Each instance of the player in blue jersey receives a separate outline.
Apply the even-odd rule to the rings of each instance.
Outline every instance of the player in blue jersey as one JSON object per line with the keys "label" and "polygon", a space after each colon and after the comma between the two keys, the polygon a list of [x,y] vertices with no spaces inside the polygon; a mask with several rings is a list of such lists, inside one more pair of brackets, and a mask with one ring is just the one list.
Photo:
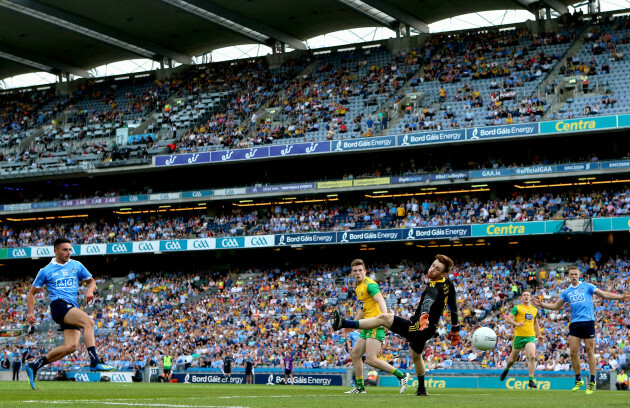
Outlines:
{"label": "player in blue jersey", "polygon": [[546,309],[559,310],[568,302],[571,308],[571,322],[569,326],[569,345],[572,364],[576,377],[575,387],[571,391],[577,391],[585,384],[581,378],[579,351],[583,339],[589,365],[590,381],[586,391],[587,396],[594,393],[595,389],[596,360],[594,350],[595,326],[595,314],[593,300],[593,294],[605,299],[630,301],[630,294],[615,294],[599,289],[594,285],[586,282],[580,282],[581,273],[577,266],[571,266],[568,273],[571,285],[561,293],[561,298],[554,303],[545,303],[534,297],[533,304]]}
{"label": "player in blue jersey", "polygon": [[27,295],[28,316],[27,320],[30,325],[36,324],[36,318],[34,312],[35,296],[45,284],[49,292],[51,317],[59,325],[64,337],[64,344],[52,349],[48,354],[25,366],[31,387],[35,390],[35,379],[38,370],[44,366],[60,359],[76,351],[78,347],[82,330],[90,361],[90,366],[93,371],[114,371],[114,367],[100,363],[95,347],[94,322],[90,316],[80,309],[77,301],[79,286],[79,281],[86,281],[88,286],[85,295],[86,305],[93,301],[96,284],[91,274],[80,262],[70,259],[72,247],[69,240],[65,238],[59,238],[54,243],[54,250],[55,256],[48,265],[40,270]]}

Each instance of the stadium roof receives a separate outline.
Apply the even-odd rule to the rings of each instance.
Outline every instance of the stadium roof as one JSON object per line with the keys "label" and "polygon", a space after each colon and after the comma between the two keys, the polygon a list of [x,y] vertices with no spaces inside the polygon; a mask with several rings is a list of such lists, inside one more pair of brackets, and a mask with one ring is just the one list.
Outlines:
{"label": "stadium roof", "polygon": [[[361,27],[382,26],[395,29],[399,22],[422,32],[428,32],[428,24],[450,17],[480,11],[528,8],[538,0],[301,0],[109,0],[105,2],[78,0],[0,0],[0,79],[26,73],[42,71],[53,73],[67,72],[79,76],[88,77],[90,69],[107,63],[138,58],[158,60],[170,59],[180,63],[190,63],[193,56],[202,55],[223,47],[255,43],[270,45],[280,41],[295,49],[306,49],[305,40],[319,35],[341,30]],[[560,13],[568,11],[566,5],[578,2],[572,0],[540,0]]]}

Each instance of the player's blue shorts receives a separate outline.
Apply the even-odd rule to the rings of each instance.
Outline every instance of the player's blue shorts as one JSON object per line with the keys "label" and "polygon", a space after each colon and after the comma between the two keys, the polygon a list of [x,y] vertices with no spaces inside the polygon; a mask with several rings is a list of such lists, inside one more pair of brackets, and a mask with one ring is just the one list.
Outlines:
{"label": "player's blue shorts", "polygon": [[64,331],[69,329],[80,330],[81,328],[70,325],[64,323],[65,316],[74,306],[62,300],[59,299],[54,301],[50,304],[51,316],[54,321],[60,326],[60,331]]}
{"label": "player's blue shorts", "polygon": [[569,325],[569,335],[582,339],[590,339],[595,337],[595,328],[594,321],[584,321],[582,322],[574,322]]}

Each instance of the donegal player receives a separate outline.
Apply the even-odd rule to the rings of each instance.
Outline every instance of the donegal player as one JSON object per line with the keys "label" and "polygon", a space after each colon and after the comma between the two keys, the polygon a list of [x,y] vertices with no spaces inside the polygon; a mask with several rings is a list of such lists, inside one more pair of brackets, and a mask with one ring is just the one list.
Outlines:
{"label": "donegal player", "polygon": [[[345,393],[366,393],[363,378],[363,365],[362,356],[366,354],[366,363],[371,366],[395,375],[399,380],[401,394],[405,391],[410,376],[395,368],[385,361],[377,358],[385,336],[385,330],[382,326],[366,330],[362,330],[352,350],[351,355],[356,383],[356,387]],[[386,304],[379,287],[375,281],[367,277],[365,263],[360,259],[355,259],[351,264],[351,273],[357,283],[355,290],[357,298],[363,306],[355,316],[355,320],[375,317],[387,312]]]}
{"label": "donegal player", "polygon": [[534,381],[534,377],[536,362],[536,350],[535,343],[537,338],[541,339],[539,326],[537,317],[538,313],[538,309],[531,303],[532,297],[530,292],[524,291],[521,296],[522,303],[514,306],[511,311],[505,318],[505,321],[515,327],[514,332],[513,347],[511,353],[508,358],[507,365],[500,377],[501,381],[504,381],[512,365],[516,362],[521,351],[524,349],[528,360],[529,388],[537,388]]}
{"label": "donegal player", "polygon": [[410,320],[387,313],[371,318],[355,320],[343,320],[338,311],[333,311],[332,330],[339,330],[343,328],[359,328],[365,330],[374,329],[384,325],[393,332],[408,340],[411,349],[410,353],[413,360],[418,380],[417,396],[428,396],[424,383],[425,367],[422,355],[427,341],[435,335],[439,321],[444,312],[447,304],[450,310],[452,323],[451,330],[446,336],[454,347],[460,341],[457,305],[455,288],[452,281],[448,278],[448,274],[453,266],[453,261],[447,256],[438,254],[427,272],[429,282],[422,294],[414,315]]}

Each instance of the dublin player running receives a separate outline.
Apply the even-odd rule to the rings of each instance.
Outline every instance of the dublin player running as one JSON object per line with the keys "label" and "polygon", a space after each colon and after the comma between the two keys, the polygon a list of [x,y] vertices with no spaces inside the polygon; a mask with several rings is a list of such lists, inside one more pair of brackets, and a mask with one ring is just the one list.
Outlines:
{"label": "dublin player running", "polygon": [[32,325],[36,323],[36,318],[34,312],[35,296],[45,284],[49,292],[51,316],[54,321],[59,325],[64,337],[64,344],[53,349],[45,356],[25,366],[31,388],[35,389],[35,379],[38,370],[44,366],[75,352],[78,347],[82,330],[90,361],[90,366],[93,371],[114,371],[114,367],[100,363],[95,347],[94,320],[79,308],[77,301],[79,284],[79,280],[86,281],[88,285],[85,295],[86,305],[93,301],[96,284],[92,276],[80,262],[70,259],[72,247],[69,240],[65,238],[59,238],[54,243],[54,250],[55,256],[48,265],[40,270],[27,295],[28,323]]}
{"label": "dublin player running", "polygon": [[595,323],[595,317],[593,301],[593,294],[605,299],[626,301],[630,301],[630,294],[615,294],[599,289],[594,285],[586,282],[580,282],[581,272],[577,266],[570,266],[568,275],[572,285],[561,293],[561,298],[552,303],[545,303],[535,298],[532,302],[537,306],[552,310],[558,310],[563,307],[565,303],[569,303],[571,308],[571,322],[569,326],[569,345],[572,364],[576,377],[576,381],[572,391],[578,391],[584,384],[580,371],[581,365],[579,355],[580,346],[583,339],[589,365],[590,381],[586,391],[587,396],[593,394],[596,386],[595,378],[597,361],[594,353]]}
{"label": "dublin player running", "polygon": [[529,388],[537,388],[534,379],[536,360],[536,350],[535,343],[537,338],[541,340],[540,333],[540,329],[537,317],[538,313],[538,309],[531,304],[531,292],[526,291],[521,294],[522,303],[514,306],[509,314],[505,317],[505,321],[515,327],[512,351],[508,358],[507,366],[501,375],[499,380],[504,381],[511,367],[517,360],[519,353],[524,349],[528,359]]}
{"label": "dublin player running", "polygon": [[[385,330],[382,326],[367,330],[362,330],[352,350],[351,355],[356,383],[356,387],[345,393],[366,393],[363,381],[363,365],[362,356],[366,354],[366,362],[371,366],[392,374],[399,378],[400,393],[404,393],[410,376],[395,368],[385,361],[377,358],[385,336]],[[355,291],[358,300],[363,306],[355,316],[355,320],[375,317],[387,312],[386,304],[377,283],[366,276],[366,269],[364,261],[356,258],[351,264],[351,273],[357,283]]]}
{"label": "dublin player running", "polygon": [[418,385],[417,396],[428,396],[424,383],[425,366],[422,355],[427,341],[435,335],[438,323],[447,305],[450,309],[452,325],[451,330],[447,336],[453,346],[460,342],[456,294],[454,286],[448,275],[453,265],[453,261],[445,255],[437,255],[427,273],[429,281],[423,292],[414,316],[409,320],[387,313],[372,318],[357,320],[343,320],[338,311],[334,310],[332,325],[334,331],[343,328],[361,329],[366,330],[385,326],[395,333],[407,339],[410,345],[412,357],[418,379]]}

